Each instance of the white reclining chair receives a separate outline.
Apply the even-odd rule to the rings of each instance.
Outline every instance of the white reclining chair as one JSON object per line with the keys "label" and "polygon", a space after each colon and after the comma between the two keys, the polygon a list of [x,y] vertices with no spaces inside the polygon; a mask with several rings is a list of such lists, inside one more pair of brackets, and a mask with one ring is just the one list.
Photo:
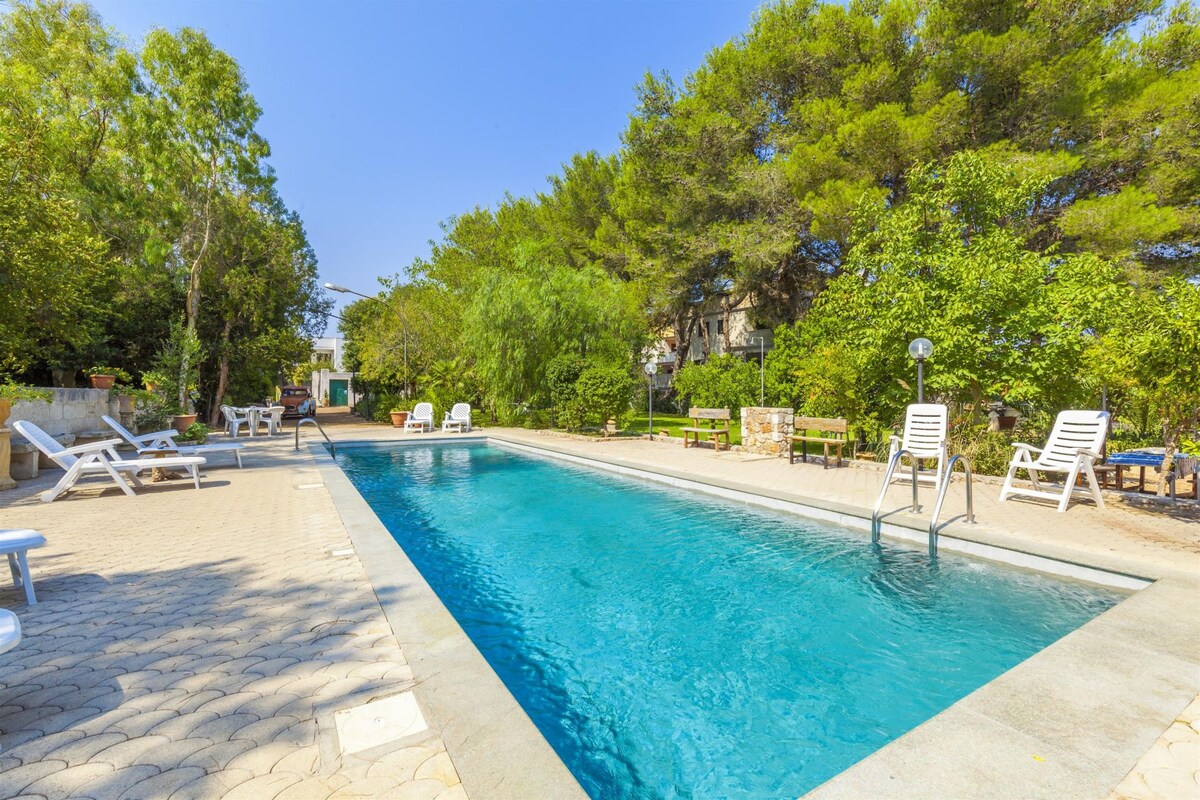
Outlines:
{"label": "white reclining chair", "polygon": [[[1058,513],[1066,512],[1073,491],[1090,493],[1098,508],[1103,509],[1104,505],[1099,486],[1093,468],[1093,463],[1101,458],[1108,429],[1109,413],[1104,411],[1067,410],[1059,413],[1045,447],[1039,448],[1023,443],[1013,443],[1016,449],[999,500],[1004,501],[1013,495],[1022,495],[1058,501]],[[1043,490],[1037,471],[1067,474],[1062,488],[1055,486],[1053,491]],[[1020,469],[1026,470],[1033,485],[1031,489],[1013,486],[1013,481]],[[1086,476],[1088,487],[1075,488],[1076,479],[1081,472]]]}
{"label": "white reclining chair", "polygon": [[[916,459],[938,459],[935,470],[923,470],[918,473],[918,482],[931,482],[936,492],[940,488],[949,454],[947,443],[948,415],[946,406],[938,404],[914,404],[907,406],[903,437],[891,436],[888,464],[901,450],[908,450]],[[897,468],[893,480],[911,480],[911,475]]]}
{"label": "white reclining chair", "polygon": [[183,456],[206,455],[219,452],[231,452],[235,455],[238,467],[242,469],[242,451],[246,445],[235,442],[226,442],[198,445],[180,445],[175,442],[178,431],[171,429],[148,434],[133,434],[115,419],[107,415],[102,415],[102,419],[122,438],[140,452],[148,450],[172,450]]}
{"label": "white reclining chair", "polygon": [[407,432],[411,427],[423,432],[427,431],[432,432],[434,427],[433,416],[433,407],[431,403],[427,402],[421,402],[416,405],[413,411],[407,419],[404,426],[404,431]]}
{"label": "white reclining chair", "polygon": [[167,469],[176,468],[186,469],[190,474],[196,488],[200,487],[199,467],[205,463],[205,458],[196,456],[178,456],[162,458],[144,458],[133,460],[122,460],[114,449],[121,441],[113,439],[67,448],[32,423],[23,420],[12,423],[15,429],[67,473],[55,486],[41,495],[42,501],[49,503],[64,493],[83,477],[107,474],[125,494],[132,496],[136,493],[130,485],[141,486],[136,473],[157,468]]}
{"label": "white reclining chair", "polygon": [[30,529],[0,529],[0,554],[7,555],[15,587],[24,589],[28,604],[33,605],[37,603],[30,571],[27,562],[27,550],[45,545],[47,539],[40,533]]}
{"label": "white reclining chair", "polygon": [[467,403],[455,403],[451,411],[446,413],[442,425],[442,433],[452,430],[457,430],[460,432],[469,432],[471,429],[471,406]]}

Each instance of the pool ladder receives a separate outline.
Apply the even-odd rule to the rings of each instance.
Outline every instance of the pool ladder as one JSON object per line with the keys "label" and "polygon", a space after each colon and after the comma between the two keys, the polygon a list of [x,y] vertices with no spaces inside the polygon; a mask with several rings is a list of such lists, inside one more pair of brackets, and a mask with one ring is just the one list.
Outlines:
{"label": "pool ladder", "polygon": [[[955,464],[962,463],[966,479],[966,515],[968,524],[975,524],[973,507],[972,472],[969,460],[961,453],[950,458],[947,463],[944,479],[939,487],[928,531],[928,552],[931,558],[937,556],[937,522],[943,507]],[[881,532],[881,521],[880,512],[888,487],[892,481],[901,458],[906,455],[910,456],[912,472],[912,498],[911,511],[915,513],[919,511],[918,496],[918,469],[917,460],[909,450],[900,450],[890,461],[883,484],[876,502],[871,521],[871,540],[873,544],[879,543]]]}
{"label": "pool ladder", "polygon": [[295,443],[294,450],[299,450],[299,438],[301,426],[305,424],[311,424],[315,426],[329,445],[331,455],[336,457],[336,448],[334,444],[315,418],[309,417],[298,420],[295,429]]}

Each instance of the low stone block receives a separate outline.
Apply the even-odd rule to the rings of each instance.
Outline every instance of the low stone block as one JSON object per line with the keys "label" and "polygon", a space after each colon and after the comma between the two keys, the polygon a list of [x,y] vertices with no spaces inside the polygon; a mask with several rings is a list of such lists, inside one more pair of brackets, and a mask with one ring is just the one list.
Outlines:
{"label": "low stone block", "polygon": [[10,468],[10,476],[16,480],[25,480],[37,478],[39,469],[39,451],[31,444],[21,441],[13,441],[12,446]]}

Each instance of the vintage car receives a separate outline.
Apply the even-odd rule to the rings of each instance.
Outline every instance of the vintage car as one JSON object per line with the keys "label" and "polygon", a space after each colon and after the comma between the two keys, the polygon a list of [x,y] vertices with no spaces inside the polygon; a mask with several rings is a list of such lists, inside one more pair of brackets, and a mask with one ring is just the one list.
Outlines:
{"label": "vintage car", "polygon": [[285,408],[283,417],[311,417],[316,415],[316,404],[315,399],[311,397],[310,390],[304,386],[287,386],[282,389],[279,403]]}

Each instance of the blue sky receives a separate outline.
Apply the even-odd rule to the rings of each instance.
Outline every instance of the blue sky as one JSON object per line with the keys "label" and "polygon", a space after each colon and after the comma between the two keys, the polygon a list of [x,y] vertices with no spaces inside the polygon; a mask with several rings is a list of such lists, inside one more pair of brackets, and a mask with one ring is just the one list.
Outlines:
{"label": "blue sky", "polygon": [[741,0],[653,2],[304,2],[142,2],[138,0],[92,0],[103,19],[136,46],[151,27],[198,27],[240,63],[263,112],[259,128],[269,141],[282,197],[302,216],[320,263],[322,278],[369,293],[377,290],[376,276],[394,274],[428,252],[430,239],[440,237],[439,222],[477,205],[494,205],[507,191],[524,196],[546,188],[545,179],[576,151],[614,152],[635,100],[634,88],[646,71],[666,71],[679,80],[699,65],[710,49],[744,32],[758,3]]}

